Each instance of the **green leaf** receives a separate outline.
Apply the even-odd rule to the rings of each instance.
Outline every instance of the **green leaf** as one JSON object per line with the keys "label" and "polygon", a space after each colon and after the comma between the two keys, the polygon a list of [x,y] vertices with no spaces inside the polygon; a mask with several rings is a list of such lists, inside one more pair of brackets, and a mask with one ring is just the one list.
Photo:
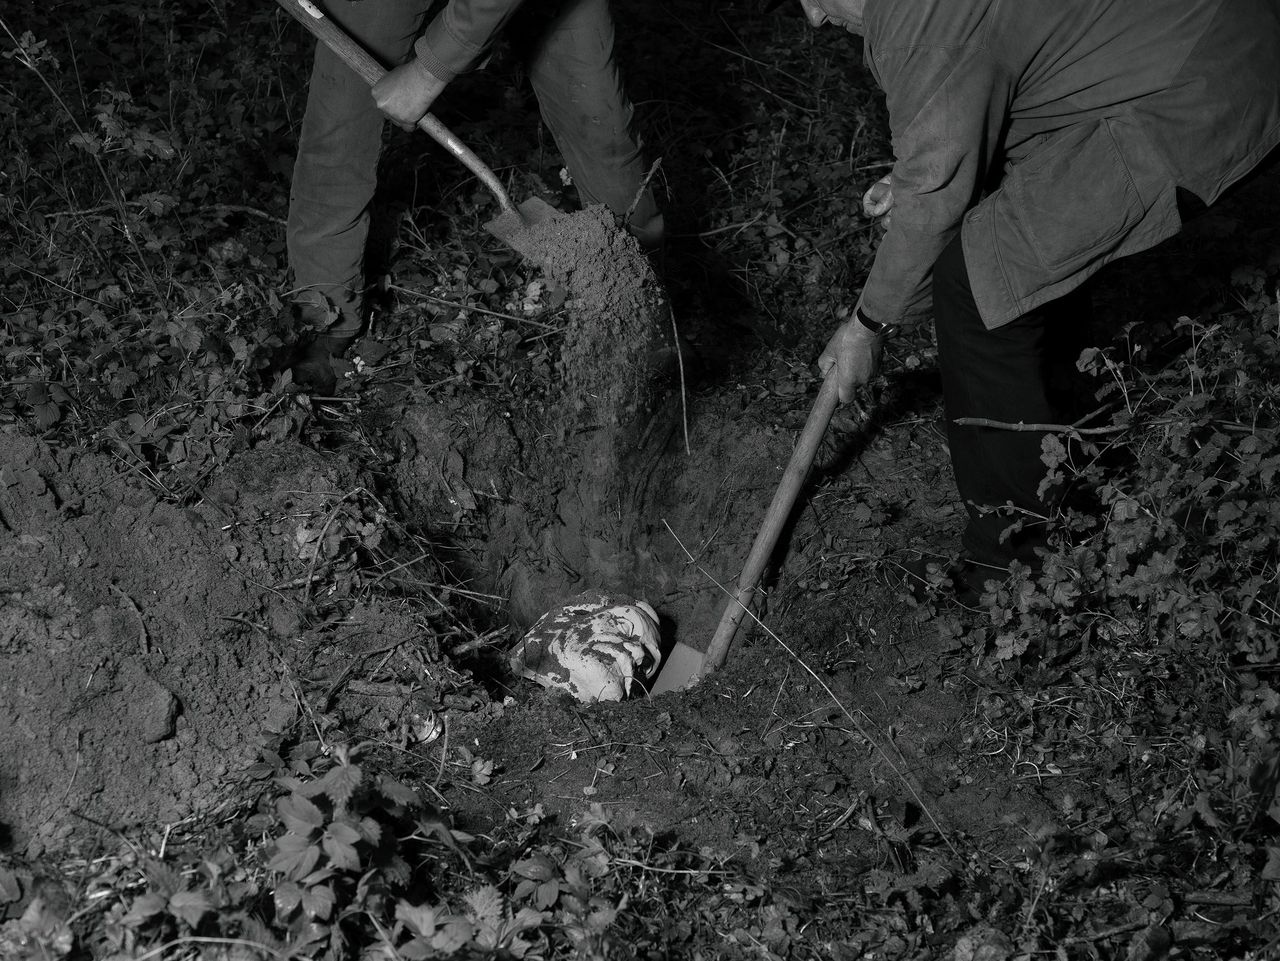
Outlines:
{"label": "green leaf", "polygon": [[356,826],[360,838],[372,846],[376,846],[379,842],[382,836],[382,827],[375,819],[368,817],[362,817]]}
{"label": "green leaf", "polygon": [[323,812],[311,801],[296,794],[281,798],[277,803],[277,810],[289,831],[304,836],[309,835],[314,829],[322,826],[325,820]]}
{"label": "green leaf", "polygon": [[164,911],[168,900],[162,895],[152,892],[143,895],[133,901],[129,910],[121,920],[126,926],[133,926],[138,925]]}
{"label": "green leaf", "polygon": [[438,957],[439,953],[429,942],[416,938],[407,943],[399,946],[395,950],[404,961],[424,961],[428,959]]}
{"label": "green leaf", "polygon": [[472,941],[475,932],[474,926],[464,918],[451,917],[436,933],[431,940],[431,946],[436,950],[445,954],[451,954]]}
{"label": "green leaf", "polygon": [[22,895],[22,887],[16,874],[7,868],[0,866],[0,904],[13,902],[19,900]]}
{"label": "green leaf", "polygon": [[504,899],[500,891],[492,885],[486,885],[467,894],[464,899],[469,909],[472,918],[482,929],[495,930],[501,923],[503,916]]}
{"label": "green leaf", "polygon": [[533,902],[537,908],[545,910],[553,906],[559,898],[560,892],[560,883],[556,880],[549,880],[539,885]]}
{"label": "green leaf", "polygon": [[167,906],[169,913],[187,923],[190,927],[195,928],[203,916],[211,910],[211,905],[206,893],[202,891],[179,891],[170,898]]}
{"label": "green leaf", "polygon": [[297,908],[301,902],[304,891],[300,885],[292,881],[285,881],[276,887],[273,893],[273,899],[278,917],[286,920]]}
{"label": "green leaf", "polygon": [[385,798],[399,804],[411,807],[417,806],[422,802],[416,791],[393,778],[379,775],[375,783],[377,791]]}
{"label": "green leaf", "polygon": [[303,894],[301,905],[305,913],[313,919],[326,920],[331,916],[337,898],[332,888],[326,885],[309,889]]}
{"label": "green leaf", "polygon": [[352,829],[344,825],[332,825],[322,838],[322,846],[334,868],[341,870],[358,870],[360,866],[360,859],[352,841],[344,838],[349,835],[353,840],[358,840],[359,835]]}
{"label": "green leaf", "polygon": [[33,418],[37,428],[46,429],[55,425],[62,419],[62,411],[59,405],[54,403],[44,403],[33,406]]}
{"label": "green leaf", "polygon": [[297,880],[307,875],[314,869],[320,858],[320,848],[314,844],[308,844],[301,850],[297,851],[280,849],[268,863],[267,868],[272,871],[284,874],[293,880]]}
{"label": "green leaf", "polygon": [[556,876],[557,871],[555,863],[543,853],[535,852],[530,858],[516,862],[512,867],[512,871],[519,876],[537,881],[546,881]]}
{"label": "green leaf", "polygon": [[319,783],[321,790],[332,800],[335,805],[345,805],[361,782],[362,774],[360,767],[355,764],[339,764],[332,768]]}
{"label": "green leaf", "polygon": [[327,837],[349,845],[354,845],[362,839],[362,834],[357,827],[345,821],[337,821],[329,826],[326,832]]}
{"label": "green leaf", "polygon": [[1280,847],[1267,847],[1267,860],[1261,872],[1260,876],[1262,880],[1274,882],[1280,881]]}
{"label": "green leaf", "polygon": [[430,939],[434,934],[437,927],[438,909],[425,905],[413,905],[401,899],[397,904],[395,913],[396,919],[405,924],[418,938]]}
{"label": "green leaf", "polygon": [[300,879],[300,885],[305,888],[318,885],[337,875],[336,871],[329,867],[325,867],[311,872]]}

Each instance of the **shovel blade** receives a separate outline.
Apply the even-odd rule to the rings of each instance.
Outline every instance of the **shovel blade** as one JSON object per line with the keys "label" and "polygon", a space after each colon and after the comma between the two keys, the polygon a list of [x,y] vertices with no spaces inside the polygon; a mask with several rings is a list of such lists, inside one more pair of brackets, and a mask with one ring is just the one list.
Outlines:
{"label": "shovel blade", "polygon": [[552,221],[561,216],[561,212],[540,198],[532,197],[524,201],[517,207],[505,210],[497,217],[487,222],[484,226],[487,231],[497,238],[522,253],[522,235],[530,229]]}
{"label": "shovel blade", "polygon": [[667,657],[659,673],[650,690],[650,695],[654,696],[671,691],[683,690],[695,683],[702,671],[704,658],[703,653],[678,641]]}

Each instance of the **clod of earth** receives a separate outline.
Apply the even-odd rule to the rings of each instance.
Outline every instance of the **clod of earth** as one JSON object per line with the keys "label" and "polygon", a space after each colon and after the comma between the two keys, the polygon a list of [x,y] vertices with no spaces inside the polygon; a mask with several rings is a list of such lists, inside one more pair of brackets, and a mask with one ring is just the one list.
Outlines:
{"label": "clod of earth", "polygon": [[513,650],[509,661],[514,672],[547,688],[565,690],[581,702],[618,701],[630,693],[636,676],[645,681],[653,676],[660,660],[658,615],[647,602],[626,596],[588,591],[543,615]]}

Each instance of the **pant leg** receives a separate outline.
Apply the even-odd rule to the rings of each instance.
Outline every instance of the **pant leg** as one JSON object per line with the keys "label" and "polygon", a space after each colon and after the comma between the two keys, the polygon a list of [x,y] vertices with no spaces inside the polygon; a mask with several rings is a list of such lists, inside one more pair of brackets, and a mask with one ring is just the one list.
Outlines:
{"label": "pant leg", "polygon": [[[603,203],[621,217],[636,200],[646,169],[633,125],[633,106],[626,95],[614,55],[614,24],[608,0],[563,0],[535,47],[529,67],[530,79],[540,105],[542,116],[556,141],[584,204]],[[664,223],[651,189],[646,188],[627,226],[645,247],[656,247],[661,241]]]}
{"label": "pant leg", "polygon": [[[287,231],[288,256],[295,284],[294,300],[303,307],[303,320],[322,329],[331,321],[330,334],[352,335],[360,329],[364,286],[364,258],[384,123],[365,82],[323,44],[317,44],[292,180]],[[325,12],[380,60],[390,66],[405,61],[430,0],[324,0]]]}
{"label": "pant leg", "polygon": [[[1011,560],[1034,561],[1036,548],[1045,544],[1044,526],[1035,519],[1053,510],[1055,495],[1042,496],[1037,492],[1047,472],[1040,458],[1043,433],[957,425],[955,419],[977,417],[1008,423],[1057,423],[1063,415],[1057,390],[1050,391],[1051,372],[1074,365],[1075,355],[1069,356],[1088,324],[1087,294],[1073,295],[1036,310],[992,331],[984,327],[972,293],[959,235],[938,258],[933,275],[933,303],[949,443],[957,487],[970,516],[961,541],[965,552],[983,563],[1006,567]],[[1024,528],[1002,543],[1001,534],[1020,517]],[[993,512],[982,508],[1000,508],[1007,504],[1028,513]]]}

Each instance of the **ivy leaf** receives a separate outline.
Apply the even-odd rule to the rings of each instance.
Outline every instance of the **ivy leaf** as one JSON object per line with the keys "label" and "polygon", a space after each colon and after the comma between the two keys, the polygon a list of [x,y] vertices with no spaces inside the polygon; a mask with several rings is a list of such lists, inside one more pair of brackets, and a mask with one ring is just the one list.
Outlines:
{"label": "ivy leaf", "polygon": [[179,891],[169,899],[167,907],[169,913],[187,923],[190,927],[195,928],[203,916],[212,909],[207,894],[202,891]]}

